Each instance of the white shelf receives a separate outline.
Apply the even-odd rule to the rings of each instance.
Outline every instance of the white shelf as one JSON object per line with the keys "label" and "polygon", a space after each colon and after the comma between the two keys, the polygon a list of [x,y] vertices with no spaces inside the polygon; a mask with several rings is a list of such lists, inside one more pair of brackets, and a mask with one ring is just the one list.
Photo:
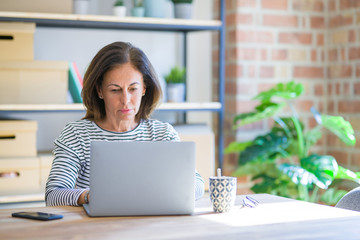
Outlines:
{"label": "white shelf", "polygon": [[[35,111],[85,111],[84,105],[79,103],[75,104],[0,104],[0,111],[30,111],[28,112]],[[221,108],[221,103],[217,102],[206,102],[202,103],[196,102],[186,102],[182,103],[162,103],[156,110],[167,110],[171,111],[175,110],[179,111],[183,110],[188,111],[200,111],[204,110],[211,111],[219,111]]]}
{"label": "white shelf", "polygon": [[45,13],[20,12],[0,11],[0,16],[4,17],[19,18],[49,19],[66,20],[92,21],[118,22],[134,23],[155,24],[165,24],[188,25],[216,26],[221,26],[221,21],[217,20],[199,20],[189,19],[161,18],[139,17],[119,17],[107,15],[91,15],[69,14]]}
{"label": "white shelf", "polygon": [[44,193],[39,193],[35,194],[30,194],[20,195],[4,196],[0,196],[0,204],[8,203],[23,202],[29,202],[40,201],[44,201]]}
{"label": "white shelf", "polygon": [[0,20],[5,21],[21,21],[34,22],[39,26],[47,26],[52,27],[56,26],[67,27],[79,27],[101,28],[141,30],[178,31],[191,31],[214,30],[219,30],[223,24],[218,20],[204,20],[164,18],[134,17],[121,17],[102,15],[87,15],[67,14],[45,13],[17,12],[0,11]]}
{"label": "white shelf", "polygon": [[0,111],[61,111],[59,110],[68,111],[80,111],[85,110],[83,104],[0,104]]}
{"label": "white shelf", "polygon": [[221,103],[217,102],[206,102],[202,103],[196,102],[184,102],[182,103],[162,103],[158,108],[158,110],[183,110],[192,111],[190,110],[199,111],[203,110],[216,111],[220,111],[221,107]]}

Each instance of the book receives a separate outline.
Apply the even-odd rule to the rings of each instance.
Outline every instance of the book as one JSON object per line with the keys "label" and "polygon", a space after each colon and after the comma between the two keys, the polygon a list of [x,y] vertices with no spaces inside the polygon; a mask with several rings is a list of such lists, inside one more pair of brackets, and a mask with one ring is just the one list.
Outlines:
{"label": "book", "polygon": [[82,81],[82,77],[80,80],[79,76],[81,75],[76,72],[77,67],[74,68],[74,64],[73,62],[69,62],[69,73],[68,80],[69,90],[74,103],[83,103],[81,95],[82,87],[81,83]]}
{"label": "book", "polygon": [[81,87],[83,87],[83,80],[82,76],[81,76],[77,66],[75,62],[71,63],[73,64],[73,67],[77,75],[79,83],[80,83]]}

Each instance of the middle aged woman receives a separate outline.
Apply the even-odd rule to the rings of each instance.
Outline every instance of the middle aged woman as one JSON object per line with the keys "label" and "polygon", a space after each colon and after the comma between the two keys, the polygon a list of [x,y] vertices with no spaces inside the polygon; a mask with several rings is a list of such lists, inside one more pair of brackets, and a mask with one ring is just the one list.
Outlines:
{"label": "middle aged woman", "polygon": [[[178,134],[170,124],[148,118],[161,100],[161,89],[155,72],[150,62],[142,50],[124,42],[115,42],[102,48],[96,55],[91,62],[84,77],[84,83],[82,95],[86,111],[84,119],[67,124],[61,134],[55,141],[54,154],[55,156],[47,183],[45,197],[46,205],[71,205],[78,206],[89,202],[90,144],[92,140],[121,141],[180,141]],[[196,171],[195,178],[195,199],[199,199],[204,194],[204,181]]]}

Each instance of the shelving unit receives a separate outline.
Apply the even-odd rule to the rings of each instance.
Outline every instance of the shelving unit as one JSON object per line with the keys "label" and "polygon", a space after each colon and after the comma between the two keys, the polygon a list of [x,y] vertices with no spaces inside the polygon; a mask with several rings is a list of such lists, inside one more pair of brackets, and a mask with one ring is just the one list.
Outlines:
{"label": "shelving unit", "polygon": [[200,20],[152,18],[125,17],[121,18],[113,16],[95,15],[58,14],[18,12],[0,12],[0,21],[9,21],[32,22],[36,23],[37,27],[54,27],[77,28],[107,29],[128,30],[157,31],[177,31],[181,32],[202,31],[219,31],[222,27],[222,22],[217,20],[205,20],[207,21]]}
{"label": "shelving unit", "polygon": [[[0,104],[0,111],[4,112],[5,111],[35,111],[39,112],[46,111],[85,111],[84,105],[79,103],[73,104]],[[163,103],[156,109],[159,111],[217,111],[221,111],[221,104],[218,102],[206,102],[202,103],[194,102],[185,102],[181,103]]]}
{"label": "shelving unit", "polygon": [[[218,115],[218,165],[222,167],[223,151],[223,130],[224,102],[224,64],[225,54],[224,47],[225,39],[224,24],[225,0],[220,0],[220,20],[212,20],[208,21],[196,20],[170,19],[144,18],[127,17],[121,18],[110,16],[88,15],[60,14],[29,13],[19,12],[0,12],[0,21],[17,22],[35,22],[37,27],[49,27],[101,29],[123,30],[146,31],[155,31],[178,32],[182,33],[184,37],[183,43],[184,55],[184,66],[186,66],[187,35],[189,32],[202,31],[215,31],[219,32],[219,71],[218,102],[207,102],[197,103],[193,102],[177,103],[165,103],[161,104],[157,111],[178,111],[182,112],[195,111],[203,111],[216,112]],[[37,112],[80,112],[85,110],[82,104],[62,104],[58,105],[48,104],[0,104],[0,117],[10,112],[15,112],[23,114]]]}

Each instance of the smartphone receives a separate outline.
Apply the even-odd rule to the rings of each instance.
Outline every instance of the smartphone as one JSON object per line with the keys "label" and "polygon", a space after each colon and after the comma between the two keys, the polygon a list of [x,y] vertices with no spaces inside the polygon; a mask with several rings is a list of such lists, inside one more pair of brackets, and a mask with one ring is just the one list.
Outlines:
{"label": "smartphone", "polygon": [[52,220],[59,219],[63,218],[63,215],[57,214],[48,213],[40,212],[15,212],[17,213],[12,213],[12,216],[15,217],[26,218],[40,220],[46,221],[47,220]]}

